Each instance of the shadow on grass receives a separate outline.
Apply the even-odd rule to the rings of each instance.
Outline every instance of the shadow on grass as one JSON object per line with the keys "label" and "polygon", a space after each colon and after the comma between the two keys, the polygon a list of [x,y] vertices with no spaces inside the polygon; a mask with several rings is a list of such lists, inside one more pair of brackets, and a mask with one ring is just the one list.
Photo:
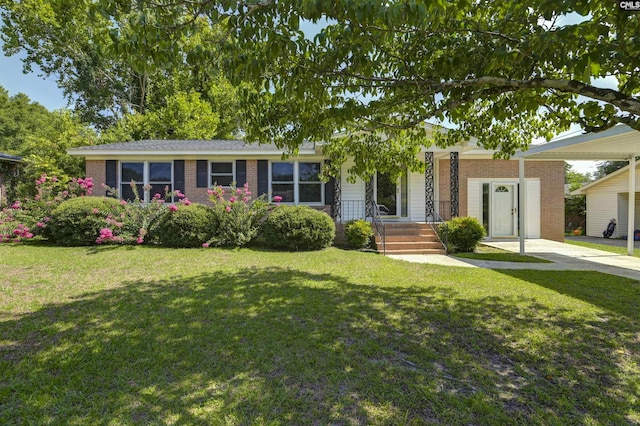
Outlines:
{"label": "shadow on grass", "polygon": [[[260,423],[309,424],[435,423],[456,424],[572,423],[629,424],[630,396],[637,393],[612,345],[611,333],[639,326],[621,313],[613,313],[606,322],[592,323],[521,297],[489,297],[472,300],[459,298],[455,290],[435,287],[384,288],[352,283],[339,276],[268,267],[148,282],[129,282],[119,289],[83,295],[70,303],[48,306],[16,319],[0,323],[0,423],[108,423],[247,424]],[[634,341],[628,336],[620,348]]]}

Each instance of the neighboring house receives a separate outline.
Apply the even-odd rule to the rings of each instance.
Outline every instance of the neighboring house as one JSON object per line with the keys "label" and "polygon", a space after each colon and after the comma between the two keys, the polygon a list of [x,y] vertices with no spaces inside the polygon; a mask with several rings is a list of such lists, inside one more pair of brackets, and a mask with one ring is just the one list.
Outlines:
{"label": "neighboring house", "polygon": [[10,190],[9,185],[13,182],[12,178],[17,176],[20,165],[23,161],[21,157],[7,154],[0,152],[0,206],[3,206],[14,200],[9,200],[8,195]]}
{"label": "neighboring house", "polygon": [[[144,195],[146,199],[168,186],[171,190],[180,189],[191,201],[203,203],[208,202],[207,191],[214,184],[247,183],[254,196],[267,193],[282,196],[283,203],[304,204],[327,211],[339,223],[358,218],[371,217],[377,204],[386,223],[397,222],[434,222],[454,216],[473,216],[483,223],[491,238],[518,237],[518,202],[519,196],[518,161],[492,159],[493,153],[468,144],[442,149],[434,148],[423,151],[418,155],[427,165],[425,173],[407,173],[396,183],[380,172],[369,183],[359,179],[353,184],[347,180],[348,162],[342,166],[342,175],[324,184],[319,178],[324,160],[321,145],[306,143],[301,146],[297,157],[283,160],[281,150],[272,145],[249,145],[239,140],[145,140],[69,149],[69,154],[86,158],[86,177],[92,177],[98,188],[103,183],[118,190],[124,199],[133,197],[130,182],[135,181],[141,194],[144,185],[151,185],[152,191]],[[564,161],[525,161],[526,187],[525,237],[564,241]]]}
{"label": "neighboring house", "polygon": [[[596,237],[603,237],[603,232],[607,227],[611,219],[616,219],[617,225],[612,238],[617,238],[628,235],[629,179],[629,166],[627,166],[590,183],[570,193],[574,195],[586,195],[586,235]],[[635,203],[635,223],[640,225],[640,197],[636,192]],[[638,169],[640,163],[636,163],[636,187],[640,189],[640,173]]]}

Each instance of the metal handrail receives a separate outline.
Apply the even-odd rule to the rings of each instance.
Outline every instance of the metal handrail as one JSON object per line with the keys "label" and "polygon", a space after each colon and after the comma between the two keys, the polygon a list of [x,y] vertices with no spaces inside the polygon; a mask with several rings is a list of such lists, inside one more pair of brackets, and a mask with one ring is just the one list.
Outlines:
{"label": "metal handrail", "polygon": [[385,243],[386,233],[384,221],[382,219],[379,207],[376,202],[370,201],[373,213],[372,218],[372,222],[374,226],[376,234],[379,236],[381,243],[383,251],[383,255],[386,255],[386,247]]}
{"label": "metal handrail", "polygon": [[443,232],[440,225],[446,222],[444,220],[440,215],[439,212],[433,212],[433,221],[427,222],[435,233],[439,241],[443,246],[446,254],[447,250],[448,252],[447,247],[448,237],[447,232]]}

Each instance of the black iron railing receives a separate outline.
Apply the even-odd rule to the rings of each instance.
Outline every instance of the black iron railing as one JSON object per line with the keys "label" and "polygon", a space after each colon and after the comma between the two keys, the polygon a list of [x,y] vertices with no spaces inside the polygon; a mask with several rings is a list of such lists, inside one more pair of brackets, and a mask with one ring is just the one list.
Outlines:
{"label": "black iron railing", "polygon": [[374,229],[374,231],[379,238],[381,242],[382,249],[383,255],[386,255],[386,247],[385,240],[386,234],[384,220],[383,222],[378,204],[370,200],[371,206],[371,210],[373,213],[372,222]]}

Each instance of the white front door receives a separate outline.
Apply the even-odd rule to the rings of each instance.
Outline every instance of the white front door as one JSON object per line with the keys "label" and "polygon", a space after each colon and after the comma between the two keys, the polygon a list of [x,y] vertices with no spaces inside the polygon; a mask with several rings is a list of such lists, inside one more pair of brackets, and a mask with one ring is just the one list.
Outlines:
{"label": "white front door", "polygon": [[517,220],[518,216],[517,209],[517,188],[516,184],[510,183],[492,183],[491,228],[492,237],[512,237],[516,236],[517,230]]}

